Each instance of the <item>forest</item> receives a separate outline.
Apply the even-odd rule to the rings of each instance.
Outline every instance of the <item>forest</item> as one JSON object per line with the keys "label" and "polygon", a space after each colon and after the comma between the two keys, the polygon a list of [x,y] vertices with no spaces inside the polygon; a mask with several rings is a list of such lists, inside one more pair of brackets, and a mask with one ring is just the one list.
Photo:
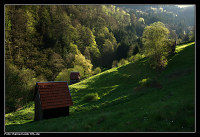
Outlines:
{"label": "forest", "polygon": [[194,7],[180,8],[174,5],[148,5],[144,6],[134,5],[5,5],[5,12],[5,86],[6,92],[5,101],[6,113],[18,110],[33,99],[36,82],[49,81],[69,81],[69,76],[71,71],[79,71],[81,75],[81,80],[83,80],[111,68],[118,67],[129,62],[133,62],[145,55],[144,46],[146,41],[144,41],[145,28],[152,27],[155,22],[162,27],[164,25],[167,30],[168,35],[167,40],[167,45],[179,44],[195,40],[195,36]]}

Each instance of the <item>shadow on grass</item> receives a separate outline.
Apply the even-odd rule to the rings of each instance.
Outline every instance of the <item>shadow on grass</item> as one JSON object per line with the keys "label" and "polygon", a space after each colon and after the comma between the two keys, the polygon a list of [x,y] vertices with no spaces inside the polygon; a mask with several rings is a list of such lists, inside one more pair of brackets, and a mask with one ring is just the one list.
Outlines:
{"label": "shadow on grass", "polygon": [[[71,112],[72,117],[64,118],[63,117],[46,121],[46,120],[35,122],[34,121],[23,124],[15,124],[6,126],[6,131],[30,131],[34,132],[41,131],[46,131],[49,129],[52,131],[58,131],[69,130],[64,127],[66,125],[72,124],[76,130],[88,130],[99,123],[103,124],[107,119],[110,123],[117,121],[111,116],[116,115],[116,118],[121,118],[121,115],[125,113],[131,115],[129,108],[139,117],[134,116],[135,119],[131,119],[133,123],[138,121],[138,125],[145,131],[157,131],[157,129],[165,131],[185,131],[183,130],[193,131],[194,127],[194,106],[191,102],[192,98],[187,99],[189,95],[188,92],[184,92],[182,88],[178,87],[180,85],[185,85],[179,81],[178,86],[169,85],[166,84],[166,79],[169,79],[169,84],[173,84],[172,78],[166,76],[171,76],[175,75],[180,78],[175,72],[179,70],[181,74],[191,74],[187,72],[193,71],[189,68],[194,66],[194,57],[192,53],[195,47],[189,46],[187,50],[183,50],[173,57],[173,60],[169,61],[168,66],[162,75],[154,70],[152,70],[147,62],[146,58],[144,58],[139,61],[132,63],[126,65],[107,72],[95,77],[95,79],[89,80],[81,85],[78,85],[72,89],[72,98],[74,101],[74,105]],[[81,101],[81,98],[88,93],[97,93],[101,97],[96,101],[87,102]],[[143,110],[137,110],[140,105],[150,109],[148,110],[155,110],[151,113],[143,115]],[[164,87],[158,88],[160,86],[152,86],[152,83],[143,79],[153,80],[153,84],[157,82]],[[151,122],[146,122],[147,125],[141,124],[141,120],[147,120],[143,117],[151,118]],[[99,115],[103,113],[104,114],[109,112],[108,116],[100,117]],[[75,119],[84,119],[82,123],[78,123]],[[127,120],[131,120],[129,118],[123,118]],[[187,68],[186,72],[180,70],[184,70]],[[142,85],[139,81],[143,81]],[[138,117],[142,119],[137,120]],[[95,123],[90,125],[91,122]],[[164,125],[163,130],[161,127]],[[135,127],[136,130],[139,127]],[[151,123],[158,122],[155,124]],[[93,116],[96,118],[91,118]],[[84,128],[86,124],[86,129]]]}

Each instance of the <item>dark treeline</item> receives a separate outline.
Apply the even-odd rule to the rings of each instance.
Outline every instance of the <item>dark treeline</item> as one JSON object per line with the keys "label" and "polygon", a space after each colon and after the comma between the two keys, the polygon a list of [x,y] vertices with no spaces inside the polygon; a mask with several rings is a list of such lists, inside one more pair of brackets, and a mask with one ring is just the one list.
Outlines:
{"label": "dark treeline", "polygon": [[6,111],[9,112],[21,107],[25,103],[31,100],[34,90],[35,82],[40,81],[69,80],[69,75],[70,71],[79,71],[81,74],[81,78],[83,79],[115,66],[119,62],[126,62],[127,59],[137,55],[142,54],[142,50],[143,46],[141,41],[141,37],[145,26],[157,21],[161,21],[167,26],[170,31],[170,39],[176,40],[179,43],[186,41],[192,40],[192,35],[194,35],[194,22],[192,22],[191,16],[187,19],[182,17],[182,14],[189,13],[175,6],[160,6],[154,7],[148,6],[143,9],[135,7],[127,7],[108,5],[5,5],[5,46],[6,86]]}

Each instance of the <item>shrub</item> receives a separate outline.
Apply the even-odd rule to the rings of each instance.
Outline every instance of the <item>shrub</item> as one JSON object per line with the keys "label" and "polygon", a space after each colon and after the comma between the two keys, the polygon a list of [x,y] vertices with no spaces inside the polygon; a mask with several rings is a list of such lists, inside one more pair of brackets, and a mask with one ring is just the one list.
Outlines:
{"label": "shrub", "polygon": [[159,81],[155,78],[146,78],[144,79],[143,79],[140,81],[139,82],[140,87],[144,87],[157,88],[162,88],[162,86]]}
{"label": "shrub", "polygon": [[87,75],[83,72],[85,71],[83,67],[84,66],[79,65],[75,65],[73,68],[65,69],[64,69],[60,72],[59,73],[54,80],[57,81],[67,81],[69,84],[70,80],[70,73],[73,71],[81,73],[80,74],[80,78],[82,79],[86,78],[90,76],[88,73]]}
{"label": "shrub", "polygon": [[117,67],[118,61],[116,60],[114,60],[112,64],[112,68]]}
{"label": "shrub", "polygon": [[42,74],[38,76],[36,77],[38,78],[33,78],[37,81],[35,82],[46,82],[47,81],[46,77]]}
{"label": "shrub", "polygon": [[159,68],[162,70],[163,69],[167,66],[168,62],[168,61],[165,56],[162,56],[159,64],[158,67]]}
{"label": "shrub", "polygon": [[6,113],[9,112],[14,111],[18,108],[29,102],[32,98],[32,96],[31,96],[34,90],[36,80],[35,75],[35,71],[34,71],[30,69],[24,69],[26,68],[19,69],[14,65],[10,63],[6,63],[5,70],[5,82],[6,104]]}
{"label": "shrub", "polygon": [[135,62],[145,57],[144,56],[144,55],[137,53],[136,55],[132,56],[127,60],[130,62]]}
{"label": "shrub", "polygon": [[55,81],[68,81],[69,79],[69,74],[67,73],[69,73],[67,69],[64,69],[56,76]]}
{"label": "shrub", "polygon": [[101,73],[101,69],[102,68],[99,67],[95,68],[95,69],[93,73],[95,75]]}
{"label": "shrub", "polygon": [[117,63],[117,65],[118,67],[129,63],[129,61],[123,58]]}
{"label": "shrub", "polygon": [[143,80],[139,81],[140,86],[148,86],[149,82],[150,79],[148,78],[144,78],[146,79],[141,79]]}
{"label": "shrub", "polygon": [[149,62],[151,62],[151,64],[150,64],[153,69],[162,70],[167,66],[168,62],[165,56],[157,55],[152,55],[151,57],[150,55]]}
{"label": "shrub", "polygon": [[90,93],[86,95],[85,95],[82,100],[86,102],[92,101],[96,101],[101,98],[98,96],[98,93]]}

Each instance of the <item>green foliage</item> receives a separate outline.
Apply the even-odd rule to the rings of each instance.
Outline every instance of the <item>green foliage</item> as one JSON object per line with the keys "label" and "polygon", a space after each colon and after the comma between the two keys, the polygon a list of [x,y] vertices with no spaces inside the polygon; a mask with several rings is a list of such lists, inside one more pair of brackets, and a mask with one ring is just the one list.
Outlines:
{"label": "green foliage", "polygon": [[118,68],[119,67],[123,65],[125,65],[129,63],[129,61],[123,58],[117,63]]}
{"label": "green foliage", "polygon": [[81,77],[79,78],[83,79],[87,77],[87,75],[85,75],[83,66],[77,65],[76,65],[72,68],[64,69],[60,72],[58,74],[54,80],[57,81],[67,81],[69,84],[70,80],[70,74],[72,71],[79,72]]}
{"label": "green foliage", "polygon": [[[35,66],[33,67],[35,68],[33,68],[37,75],[37,76],[42,75],[46,77],[48,79],[52,79],[53,72],[52,71],[52,70],[48,69],[49,68],[44,68],[39,65]],[[56,69],[52,69],[54,70],[53,71],[57,72],[59,71]]]}
{"label": "green foliage", "polygon": [[54,80],[57,81],[67,81],[69,84],[70,80],[70,74],[72,71],[79,72],[81,77],[79,78],[83,79],[89,77],[87,76],[89,75],[85,74],[83,66],[77,65],[76,65],[72,68],[64,69],[60,72],[58,74]]}
{"label": "green foliage", "polygon": [[112,62],[114,58],[114,46],[112,42],[108,39],[106,39],[103,45],[101,53],[102,53],[102,58],[103,66],[109,68],[110,67]]}
{"label": "green foliage", "polygon": [[72,43],[70,43],[69,48],[69,50],[70,48],[69,53],[77,54],[81,53],[80,52],[77,45]]}
{"label": "green foliage", "polygon": [[166,42],[168,38],[169,31],[162,22],[155,22],[149,26],[145,27],[143,34],[142,40],[145,48],[145,52],[146,56],[149,56],[149,61],[153,68],[161,69],[165,67],[166,65],[167,60],[166,58],[168,54],[168,48],[166,44]]}
{"label": "green foliage", "polygon": [[189,32],[189,40],[191,41],[195,41],[195,30],[193,28],[193,30]]}
{"label": "green foliage", "polygon": [[145,24],[144,18],[140,17],[138,20],[138,22]]}
{"label": "green foliage", "polygon": [[146,79],[143,79],[140,81],[139,82],[140,85],[143,86],[147,85],[147,83],[149,80],[149,78],[144,78]]}
{"label": "green foliage", "polygon": [[142,54],[137,53],[137,54],[132,56],[129,58],[128,59],[129,62],[135,62],[145,57],[145,56],[146,55]]}
{"label": "green foliage", "polygon": [[99,95],[97,94],[99,93],[90,93],[86,94],[82,99],[84,102],[96,101],[100,99]]}
{"label": "green foliage", "polygon": [[[83,67],[84,66],[76,65],[72,68],[69,68],[69,72],[71,73],[71,71],[79,72],[80,74],[80,79],[83,79],[88,77],[87,74],[86,75]],[[69,79],[70,79],[70,78],[69,77]]]}
{"label": "green foliage", "polygon": [[118,61],[116,60],[114,60],[112,64],[112,68],[117,67],[117,65]]}
{"label": "green foliage", "polygon": [[5,115],[6,121],[5,120],[6,125],[14,124],[18,124],[21,123],[21,124],[33,121],[34,119],[34,102],[30,102],[29,104],[23,106],[23,108],[20,108],[18,111],[17,110],[13,116],[13,113],[9,113]]}
{"label": "green foliage", "polygon": [[101,73],[101,68],[100,67],[96,67],[93,72],[94,75]]}
{"label": "green foliage", "polygon": [[76,44],[70,43],[69,48],[69,53],[66,55],[65,62],[68,68],[72,68],[73,66],[74,61],[75,59],[75,55],[80,54],[80,52],[77,45]]}
{"label": "green foliage", "polygon": [[[133,56],[138,53],[142,54],[143,45],[140,40],[145,26],[156,21],[160,20],[168,25],[169,30],[172,30],[177,33],[169,32],[172,40],[176,33],[178,38],[177,43],[186,41],[187,40],[194,40],[194,31],[192,30],[193,33],[188,34],[189,30],[188,23],[192,26],[192,23],[185,19],[174,17],[175,11],[168,6],[164,6],[162,12],[159,10],[154,10],[159,12],[157,13],[153,12],[150,10],[141,11],[140,9],[134,10],[121,8],[120,6],[106,5],[5,5],[5,61],[10,63],[6,69],[6,85],[7,103],[6,107],[9,112],[17,109],[25,103],[29,101],[33,94],[32,89],[36,81],[42,81],[65,80],[65,77],[69,82],[69,73],[74,70],[79,71],[82,79],[87,78],[95,74],[100,72],[99,66],[104,71],[112,66],[119,66],[127,63],[122,58],[130,57],[135,61],[138,55]],[[160,61],[155,63],[158,67],[165,66],[167,62],[166,57],[162,52],[162,56],[156,56],[153,58],[160,58]],[[175,8],[178,16],[184,12],[179,9]],[[142,18],[146,21],[140,23],[139,18]],[[157,44],[164,43],[168,43],[162,41]],[[94,73],[92,67],[96,68]],[[169,8],[170,10],[165,10],[164,8]],[[172,11],[172,13],[167,13],[167,11]]]}
{"label": "green foliage", "polygon": [[6,96],[6,113],[11,111],[15,111],[16,109],[20,108],[25,104],[29,102],[32,98],[33,97],[34,87],[37,80],[35,77],[35,73],[33,70],[27,69],[24,68],[20,70],[14,65],[10,63],[6,62],[5,70],[6,74],[5,82]]}
{"label": "green foliage", "polygon": [[[167,68],[159,74],[155,70],[151,69],[145,58],[144,58],[139,61],[120,67],[107,70],[98,75],[93,76],[78,83],[69,86],[74,105],[70,107],[70,115],[66,117],[62,117],[33,122],[34,110],[34,105],[25,106],[24,109],[11,113],[5,115],[6,124],[5,128],[6,132],[50,132],[48,131],[57,132],[195,132],[195,75],[195,45],[194,42],[176,46],[178,49],[176,56],[170,57]],[[100,99],[93,101],[84,101],[84,96],[92,93],[93,94],[97,93]],[[139,90],[135,90],[136,87],[140,87],[139,81],[143,81],[143,83],[149,83],[150,86],[144,86]],[[158,83],[163,86],[159,88]]]}
{"label": "green foliage", "polygon": [[141,91],[141,88],[159,88],[159,89],[163,88],[163,87],[159,81],[154,77],[150,78],[145,78],[139,81],[138,84],[139,82],[139,87],[134,88],[137,90],[140,89]]}
{"label": "green foliage", "polygon": [[5,72],[6,72],[5,82],[6,96],[5,94],[6,103],[5,101],[6,105],[6,112],[14,111],[16,108],[16,104],[17,98],[21,98],[19,96],[18,89],[21,89],[20,85],[21,81],[19,77],[18,76],[19,71],[17,70],[19,69],[15,68],[17,67],[11,64],[7,64],[6,62]]}
{"label": "green foliage", "polygon": [[[51,53],[54,52],[60,56],[64,60],[63,65],[68,68],[72,68],[73,66],[74,55],[71,53],[71,44],[77,45],[77,51],[72,51],[77,53],[79,51],[96,67],[104,67],[108,68],[111,67],[113,60],[119,60],[123,58],[130,57],[137,52],[135,45],[140,49],[142,45],[137,39],[141,36],[145,26],[158,20],[160,20],[165,23],[170,30],[171,39],[175,39],[172,37],[179,37],[179,41],[182,42],[189,39],[194,40],[194,34],[186,35],[180,34],[184,32],[188,32],[187,23],[191,24],[191,21],[186,20],[182,21],[182,15],[183,13],[188,15],[186,11],[178,9],[173,6],[164,6],[158,5],[158,7],[152,7],[146,6],[147,9],[143,8],[136,6],[131,6],[131,9],[127,10],[120,6],[108,5],[64,5],[65,6],[57,5],[36,5],[30,6],[8,5],[5,8],[5,39],[6,59],[13,60],[14,64],[20,68],[25,67],[35,70],[37,76],[44,72],[48,80],[53,80],[59,71],[64,68],[56,68],[50,60],[48,52],[44,52],[47,48],[52,49]],[[122,55],[121,49],[125,49],[128,54]],[[173,15],[178,14],[178,10],[181,15],[181,18],[177,18]],[[38,67],[44,69],[51,68],[47,71],[39,71]],[[124,43],[118,50],[119,43]],[[106,51],[106,49],[113,49]],[[173,11],[171,13],[167,11]],[[109,53],[110,56],[106,55]]]}
{"label": "green foliage", "polygon": [[92,74],[92,69],[93,65],[92,65],[90,60],[85,59],[85,57],[81,54],[77,54],[79,55],[75,55],[74,66],[78,66],[76,65],[81,66],[82,66],[84,70],[84,75],[88,75]]}
{"label": "green foliage", "polygon": [[70,76],[68,69],[64,69],[56,76],[55,81],[65,81],[69,82],[70,81],[69,74]]}
{"label": "green foliage", "polygon": [[84,51],[84,55],[86,59],[91,60],[90,50],[88,49],[91,47],[86,47]]}
{"label": "green foliage", "polygon": [[78,24],[77,28],[79,32],[79,38],[76,43],[77,43],[78,46],[82,54],[83,52],[84,54],[85,47],[90,46],[88,47],[94,46],[98,46],[96,45],[95,36],[94,37],[93,33],[90,29],[90,28],[79,25]]}
{"label": "green foliage", "polygon": [[[171,23],[167,20],[169,17],[169,13],[164,8],[172,10],[170,8],[165,6],[160,8],[154,7],[153,14],[152,13],[152,9],[141,11],[140,8],[135,11],[134,7],[139,8],[136,6],[130,7],[134,10],[126,10],[120,6],[106,5],[81,5],[77,6],[69,5],[66,6],[56,5],[21,6],[17,5],[7,5],[5,9],[5,27],[6,59],[13,60],[13,63],[21,69],[22,67],[26,67],[36,71],[37,77],[43,73],[48,80],[54,79],[58,72],[60,72],[63,67],[72,68],[75,55],[79,52],[84,55],[86,59],[90,60],[93,66],[102,68],[104,67],[109,68],[114,60],[119,60],[123,58],[126,58],[138,53],[142,45],[137,39],[141,36],[145,26],[145,24],[149,24],[158,20],[159,19],[170,25],[166,26],[170,29],[170,35],[172,40],[177,35],[181,40],[181,42],[189,38],[193,40],[194,38],[192,34],[188,35],[179,34],[187,31],[186,26],[183,21],[179,21],[180,19],[173,18]],[[61,61],[62,65],[57,66],[59,62],[55,67],[54,62],[49,56],[53,53],[58,54],[65,62]],[[122,48],[127,53],[120,52]],[[51,52],[46,52],[47,49],[51,49]],[[176,28],[177,24],[181,26]],[[125,43],[120,46],[119,47],[120,43]],[[44,69],[50,69],[45,72]],[[43,68],[43,72],[39,70]],[[164,18],[168,18],[165,21]]]}
{"label": "green foliage", "polygon": [[99,47],[97,47],[93,45],[94,46],[89,47],[90,57],[91,55],[91,61],[94,66],[98,66],[102,64],[100,64],[101,58],[101,54],[98,48]]}
{"label": "green foliage", "polygon": [[115,60],[114,60],[112,64],[112,68],[117,67],[121,67],[119,66],[125,65],[129,63],[129,61],[123,58],[119,61]]}

